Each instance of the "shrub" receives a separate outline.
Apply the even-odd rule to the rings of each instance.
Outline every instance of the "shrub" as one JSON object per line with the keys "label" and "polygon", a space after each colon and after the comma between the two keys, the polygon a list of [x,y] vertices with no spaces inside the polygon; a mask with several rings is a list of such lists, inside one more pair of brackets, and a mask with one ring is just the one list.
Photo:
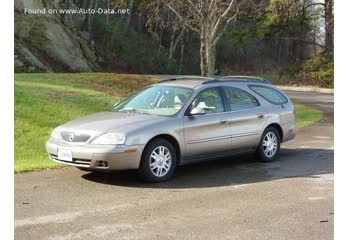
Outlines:
{"label": "shrub", "polygon": [[298,76],[301,82],[311,85],[315,86],[324,87],[330,87],[330,88],[334,87],[334,60],[332,54],[328,55],[317,54],[313,57],[305,62],[302,67],[301,71],[299,72]]}

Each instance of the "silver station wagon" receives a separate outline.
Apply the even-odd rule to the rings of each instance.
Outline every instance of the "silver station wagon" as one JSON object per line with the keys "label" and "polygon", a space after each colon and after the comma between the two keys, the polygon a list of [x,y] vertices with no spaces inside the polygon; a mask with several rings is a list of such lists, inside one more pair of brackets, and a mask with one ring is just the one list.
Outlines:
{"label": "silver station wagon", "polygon": [[137,169],[142,177],[146,180],[154,182],[160,182],[168,180],[173,174],[177,166],[205,160],[220,159],[239,154],[255,152],[260,161],[269,162],[275,160],[279,152],[280,144],[295,138],[296,130],[294,108],[290,99],[266,80],[257,77],[237,76],[229,76],[217,79],[194,77],[181,77],[164,80],[140,90],[115,105],[111,111],[92,114],[66,123],[54,129],[50,138],[46,143],[46,147],[50,160],[88,170],[116,170]]}

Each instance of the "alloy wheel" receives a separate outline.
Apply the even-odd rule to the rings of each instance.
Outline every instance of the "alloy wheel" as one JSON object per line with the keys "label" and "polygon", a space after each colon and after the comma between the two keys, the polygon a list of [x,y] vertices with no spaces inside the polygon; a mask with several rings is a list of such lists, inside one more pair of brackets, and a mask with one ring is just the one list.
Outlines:
{"label": "alloy wheel", "polygon": [[268,132],[264,137],[263,142],[263,149],[265,156],[269,157],[270,158],[274,156],[277,151],[278,140],[276,134],[272,132]]}
{"label": "alloy wheel", "polygon": [[162,177],[166,175],[169,171],[171,167],[172,162],[172,158],[170,150],[167,147],[163,146],[157,146],[152,152],[149,159],[149,166],[152,173],[157,177]]}

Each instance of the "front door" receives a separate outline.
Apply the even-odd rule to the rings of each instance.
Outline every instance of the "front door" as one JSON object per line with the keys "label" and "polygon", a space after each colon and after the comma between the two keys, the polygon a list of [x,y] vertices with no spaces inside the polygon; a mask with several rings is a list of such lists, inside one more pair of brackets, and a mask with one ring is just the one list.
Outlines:
{"label": "front door", "polygon": [[212,87],[204,90],[198,94],[191,104],[190,109],[186,112],[189,113],[193,109],[199,106],[203,108],[206,114],[192,116],[188,114],[184,118],[184,133],[186,148],[186,155],[185,159],[189,159],[193,160],[213,156],[230,151],[231,141],[230,122],[229,124],[230,113],[226,112],[220,90],[216,87]]}

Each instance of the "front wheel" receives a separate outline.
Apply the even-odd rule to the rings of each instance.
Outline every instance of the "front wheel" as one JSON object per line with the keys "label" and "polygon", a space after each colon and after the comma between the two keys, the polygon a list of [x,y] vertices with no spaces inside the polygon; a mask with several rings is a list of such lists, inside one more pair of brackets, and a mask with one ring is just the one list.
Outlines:
{"label": "front wheel", "polygon": [[153,182],[162,182],[166,181],[171,178],[175,170],[176,166],[176,153],[174,148],[172,144],[168,141],[164,139],[156,139],[147,145],[142,157],[139,172],[142,178],[148,181]]}
{"label": "front wheel", "polygon": [[272,127],[268,127],[264,132],[257,150],[257,155],[260,160],[264,162],[270,162],[275,160],[279,152],[281,139],[279,133],[276,128]]}

